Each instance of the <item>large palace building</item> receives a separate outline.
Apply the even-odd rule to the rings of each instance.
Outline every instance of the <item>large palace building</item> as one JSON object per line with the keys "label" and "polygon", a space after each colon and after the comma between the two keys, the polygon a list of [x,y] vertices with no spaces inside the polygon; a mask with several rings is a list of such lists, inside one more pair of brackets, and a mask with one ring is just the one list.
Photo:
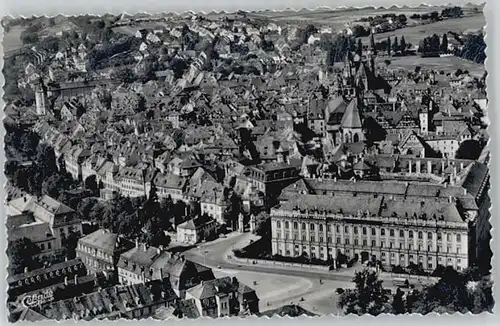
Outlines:
{"label": "large palace building", "polygon": [[[386,267],[397,266],[406,267],[413,263],[420,266],[427,271],[433,271],[438,265],[451,266],[458,270],[463,270],[475,261],[481,248],[482,238],[488,233],[489,227],[487,206],[488,176],[487,171],[480,166],[473,165],[461,185],[425,184],[399,182],[367,181],[343,183],[333,180],[301,180],[295,185],[288,187],[287,194],[280,204],[271,210],[272,240],[272,254],[290,257],[302,256],[327,260],[336,258],[340,252],[350,259],[357,257],[362,262],[374,258],[378,260]],[[317,190],[328,188],[332,191]],[[395,183],[399,183],[399,187],[394,187]],[[476,180],[472,184],[468,180]]]}

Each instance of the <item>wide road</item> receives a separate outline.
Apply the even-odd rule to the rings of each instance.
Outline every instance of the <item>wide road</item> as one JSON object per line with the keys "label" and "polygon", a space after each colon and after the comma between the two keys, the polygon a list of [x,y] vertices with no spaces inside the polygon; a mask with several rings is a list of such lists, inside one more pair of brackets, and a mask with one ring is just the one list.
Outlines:
{"label": "wide road", "polygon": [[[342,269],[339,271],[322,271],[313,269],[299,268],[284,268],[280,266],[251,264],[234,260],[228,259],[227,256],[233,253],[230,251],[234,248],[241,248],[247,245],[251,238],[257,238],[247,233],[240,234],[234,233],[225,238],[201,244],[197,247],[184,252],[184,256],[190,260],[214,269],[244,271],[282,275],[301,277],[306,277],[310,279],[320,279],[338,281],[347,283],[351,283],[354,275],[355,268],[348,269]],[[385,287],[390,288],[395,287],[392,283],[392,278],[390,274],[382,274],[378,277],[383,280]],[[417,283],[414,275],[410,281],[412,283]],[[422,277],[422,283],[428,283],[429,281]],[[407,277],[403,275],[399,277]]]}

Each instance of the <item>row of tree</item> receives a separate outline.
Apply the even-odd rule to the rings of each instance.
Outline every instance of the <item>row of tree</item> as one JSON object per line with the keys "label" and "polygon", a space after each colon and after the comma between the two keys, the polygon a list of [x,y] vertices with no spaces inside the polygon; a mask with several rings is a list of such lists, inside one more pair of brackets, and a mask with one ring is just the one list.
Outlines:
{"label": "row of tree", "polygon": [[438,56],[442,53],[448,53],[448,40],[447,33],[444,33],[441,39],[436,33],[431,36],[425,37],[421,43],[418,51],[427,56]]}
{"label": "row of tree", "polygon": [[354,314],[361,315],[365,314],[378,315],[384,313],[397,314],[412,313],[427,314],[433,312],[440,313],[471,312],[475,314],[487,311],[491,312],[494,304],[492,293],[492,283],[490,277],[483,275],[475,266],[460,274],[451,267],[446,267],[439,281],[431,285],[424,286],[422,290],[413,289],[406,293],[399,288],[394,295],[388,290],[384,288],[382,280],[378,279],[377,272],[366,270],[357,273],[353,279],[356,288],[344,290],[337,305],[347,314]]}

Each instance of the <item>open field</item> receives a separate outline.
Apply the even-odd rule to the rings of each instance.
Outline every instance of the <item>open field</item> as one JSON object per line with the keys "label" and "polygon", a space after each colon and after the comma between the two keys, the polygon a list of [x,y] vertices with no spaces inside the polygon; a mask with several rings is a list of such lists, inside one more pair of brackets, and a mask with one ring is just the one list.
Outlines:
{"label": "open field", "polygon": [[[389,69],[395,69],[414,70],[416,66],[426,67],[424,69],[433,69],[437,71],[443,71],[446,73],[454,73],[457,69],[468,70],[471,76],[481,77],[485,71],[484,65],[476,63],[453,56],[447,57],[427,58],[423,58],[419,56],[406,56],[404,57],[392,57],[388,58],[391,62]],[[383,58],[377,58],[377,65],[382,64],[386,58],[382,57]]]}
{"label": "open field", "polygon": [[[439,6],[429,7],[416,7],[412,8],[406,7],[375,8],[371,7],[361,8],[340,9],[336,10],[331,9],[303,10],[298,11],[288,10],[277,12],[267,11],[253,12],[249,15],[252,17],[257,17],[267,18],[279,22],[301,22],[305,24],[311,23],[329,25],[335,28],[341,28],[347,23],[351,23],[363,17],[374,16],[392,13],[410,15],[414,13],[429,13],[433,11],[441,12],[446,6]],[[464,14],[472,13],[473,11],[463,7]],[[413,21],[409,19],[407,24],[412,25]],[[479,13],[474,16],[480,15],[484,19],[483,14]],[[480,13],[482,8],[478,8]]]}
{"label": "open field", "polygon": [[142,23],[137,23],[132,26],[130,25],[119,26],[117,27],[113,27],[113,31],[117,33],[119,33],[133,36],[138,30],[143,29],[159,29],[164,28],[167,26],[165,23],[159,22],[146,22]]}
{"label": "open field", "polygon": [[[376,42],[385,40],[389,37],[394,38],[396,35],[399,39],[404,35],[406,42],[417,46],[423,38],[435,34],[441,36],[445,33],[452,31],[458,33],[470,30],[480,30],[485,26],[486,22],[485,18],[483,14],[476,14],[470,16],[454,19],[449,19],[430,24],[408,27],[390,32],[375,34],[374,38]],[[364,44],[369,44],[371,38],[367,37],[363,37],[362,40]]]}
{"label": "open field", "polygon": [[23,32],[25,28],[20,26],[14,26],[6,33],[4,33],[4,35],[2,44],[4,49],[4,53],[7,54],[10,52],[20,49],[23,45],[23,44],[20,38],[21,33]]}

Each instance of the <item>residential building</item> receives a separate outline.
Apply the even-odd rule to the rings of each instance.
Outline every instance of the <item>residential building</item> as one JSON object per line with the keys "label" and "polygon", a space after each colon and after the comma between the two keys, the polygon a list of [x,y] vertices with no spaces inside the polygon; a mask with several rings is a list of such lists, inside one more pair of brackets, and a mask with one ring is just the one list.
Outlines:
{"label": "residential building", "polygon": [[144,243],[140,243],[136,240],[135,247],[121,254],[117,266],[119,282],[124,285],[142,283],[157,279],[163,279],[163,270],[171,257],[170,253],[165,251],[161,248],[150,246]]}
{"label": "residential building", "polygon": [[22,294],[39,290],[62,282],[66,279],[74,279],[75,277],[79,277],[87,275],[87,271],[83,262],[79,259],[74,259],[54,264],[50,266],[34,270],[19,274],[11,275],[8,276],[7,281],[9,287],[8,291],[9,297],[14,298]]}
{"label": "residential building", "polygon": [[112,320],[127,319],[144,319],[153,316],[157,309],[161,307],[175,306],[178,298],[172,290],[168,280],[156,280],[151,282],[135,284],[124,286],[119,285],[103,289],[87,294],[65,300],[47,303],[36,307],[31,308],[37,313],[36,321],[43,320],[65,320],[69,319],[89,321],[93,319],[108,319]]}
{"label": "residential building", "polygon": [[186,291],[186,300],[193,299],[196,307],[200,316],[205,317],[212,317],[212,318],[237,315],[241,313],[246,312],[254,314],[259,312],[259,308],[258,304],[259,300],[254,290],[240,282],[234,277],[224,277],[207,281],[203,281],[199,284],[191,288]]}
{"label": "residential building", "polygon": [[167,262],[163,270],[164,275],[167,275],[175,292],[181,299],[185,299],[186,295],[186,290],[201,283],[201,281],[207,281],[215,279],[215,277],[211,269],[205,266],[198,264],[186,259],[183,255],[174,255]]}
{"label": "residential building", "polygon": [[177,241],[181,243],[190,244],[195,244],[205,240],[210,240],[216,237],[216,222],[212,217],[207,218],[203,217],[197,217],[189,220],[180,224],[176,226],[177,236]]}
{"label": "residential building", "polygon": [[[23,197],[11,200],[7,205],[7,215],[24,215],[28,213],[32,213],[33,219],[27,218],[26,221],[28,224],[35,223],[41,225],[45,223],[46,227],[41,226],[37,226],[38,232],[32,235],[38,239],[40,236],[39,232],[44,231],[47,240],[53,250],[58,250],[62,248],[63,241],[71,234],[82,235],[82,223],[76,211],[65,205],[46,195],[42,197],[38,198],[28,195],[23,196]],[[22,224],[18,227],[25,227]],[[27,232],[26,236],[31,236]],[[48,235],[49,231],[51,235]]]}
{"label": "residential building", "polygon": [[101,272],[109,273],[113,278],[117,279],[117,266],[119,258],[122,253],[131,249],[135,245],[123,237],[122,237],[105,229],[99,229],[79,239],[76,250],[76,256],[82,260],[90,274],[95,274]]}

